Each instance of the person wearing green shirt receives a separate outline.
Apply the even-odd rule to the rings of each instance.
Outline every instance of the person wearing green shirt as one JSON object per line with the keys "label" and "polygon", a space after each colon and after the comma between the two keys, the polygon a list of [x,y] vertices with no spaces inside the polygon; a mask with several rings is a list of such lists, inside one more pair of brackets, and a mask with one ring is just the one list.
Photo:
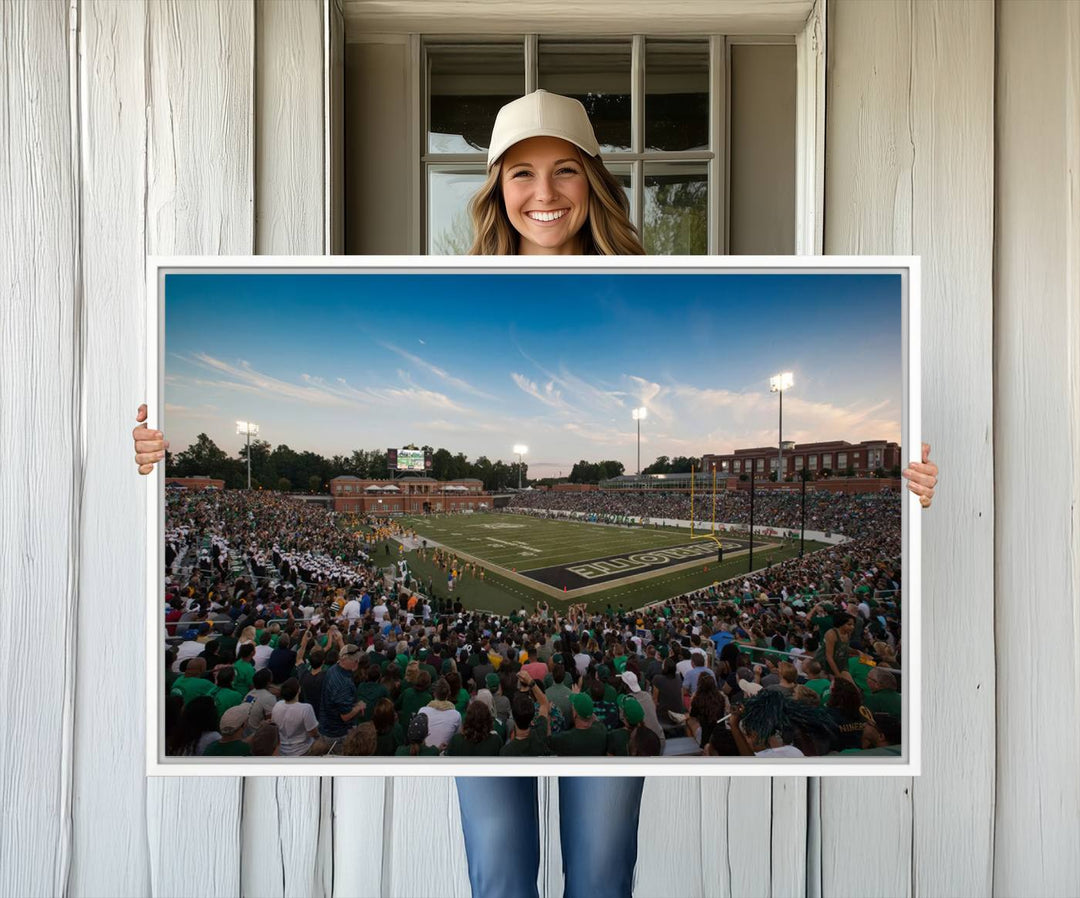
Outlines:
{"label": "person wearing green shirt", "polygon": [[238,660],[232,665],[235,671],[234,688],[246,694],[253,687],[254,669],[253,659],[256,647],[251,643],[245,643],[240,646]]}
{"label": "person wearing green shirt", "polygon": [[834,615],[834,627],[826,632],[814,659],[821,665],[824,672],[829,676],[838,677],[847,672],[847,663],[850,653],[849,641],[854,630],[855,624],[854,618],[848,614],[841,612]]}
{"label": "person wearing green shirt", "polygon": [[221,739],[211,743],[203,752],[203,756],[250,756],[252,753],[250,745],[243,737],[249,714],[248,706],[241,704],[228,709],[222,716],[218,729],[221,734]]}
{"label": "person wearing green shirt", "polygon": [[896,678],[892,673],[875,667],[870,670],[867,680],[870,691],[869,696],[865,698],[864,705],[872,712],[892,715],[899,720],[901,716],[902,705],[900,693],[896,691]]}
{"label": "person wearing green shirt", "polygon": [[575,693],[572,698],[573,724],[571,729],[552,737],[550,741],[553,753],[560,756],[605,756],[607,743],[607,728],[594,718],[594,710],[592,698],[584,693]]}
{"label": "person wearing green shirt", "polygon": [[174,682],[171,693],[182,696],[185,707],[195,696],[210,695],[217,689],[213,682],[205,678],[206,666],[205,660],[200,657],[190,658],[186,666],[184,675]]}
{"label": "person wearing green shirt", "polygon": [[389,697],[389,692],[386,686],[380,682],[381,673],[377,665],[372,665],[367,668],[365,675],[366,679],[357,686],[357,695],[359,700],[365,703],[365,710],[357,718],[359,722],[366,722],[372,719],[376,704],[380,699]]}
{"label": "person wearing green shirt", "polygon": [[549,754],[550,718],[551,703],[539,686],[531,678],[527,671],[518,671],[518,690],[511,698],[511,710],[514,723],[514,728],[510,739],[500,750],[499,754],[503,757],[544,756]]}
{"label": "person wearing green shirt", "polygon": [[868,675],[875,668],[872,666],[863,662],[861,654],[854,654],[848,658],[847,669],[856,685],[860,690],[864,697],[869,696],[871,692],[867,679]]}
{"label": "person wearing green shirt", "polygon": [[619,704],[620,716],[623,726],[607,731],[606,754],[610,756],[624,757],[629,755],[629,745],[631,737],[644,720],[644,711],[639,701],[625,694]]}
{"label": "person wearing green shirt", "polygon": [[460,730],[451,737],[446,750],[446,756],[498,756],[502,747],[502,738],[494,731],[492,711],[484,701],[474,700],[469,704]]}
{"label": "person wearing green shirt", "polygon": [[385,696],[378,699],[373,709],[371,719],[376,731],[376,748],[374,754],[378,756],[394,756],[398,748],[405,745],[405,735],[401,723],[398,719],[392,700]]}
{"label": "person wearing green shirt", "polygon": [[394,753],[396,757],[409,756],[413,757],[426,756],[438,756],[440,753],[438,748],[434,746],[427,746],[425,742],[428,732],[428,715],[416,714],[408,725],[407,738],[407,744],[398,747]]}
{"label": "person wearing green shirt", "polygon": [[241,693],[232,688],[235,676],[235,670],[232,666],[219,669],[216,675],[216,689],[212,694],[219,719],[230,708],[242,703],[246,693]]}
{"label": "person wearing green shirt", "polygon": [[566,720],[570,719],[571,713],[570,705],[572,692],[569,683],[569,679],[566,674],[565,668],[561,662],[554,662],[552,673],[548,675],[552,681],[544,691],[549,701],[558,707]]}
{"label": "person wearing green shirt", "polygon": [[805,668],[808,679],[805,685],[817,693],[819,698],[823,698],[830,685],[830,680],[825,676],[821,666],[817,661],[812,660],[806,663]]}
{"label": "person wearing green shirt", "polygon": [[404,721],[408,721],[424,707],[434,699],[430,689],[431,681],[426,671],[419,671],[414,685],[403,688],[401,695],[401,717]]}

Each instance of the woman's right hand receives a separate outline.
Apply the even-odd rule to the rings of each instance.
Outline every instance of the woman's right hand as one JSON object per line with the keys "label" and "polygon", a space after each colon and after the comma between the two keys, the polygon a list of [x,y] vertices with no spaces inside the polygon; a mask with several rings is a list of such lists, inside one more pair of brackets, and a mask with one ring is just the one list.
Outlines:
{"label": "woman's right hand", "polygon": [[151,431],[146,427],[147,407],[145,403],[139,406],[136,419],[140,424],[132,430],[135,452],[135,460],[140,474],[145,475],[152,471],[156,463],[165,457],[165,451],[169,445],[160,431]]}

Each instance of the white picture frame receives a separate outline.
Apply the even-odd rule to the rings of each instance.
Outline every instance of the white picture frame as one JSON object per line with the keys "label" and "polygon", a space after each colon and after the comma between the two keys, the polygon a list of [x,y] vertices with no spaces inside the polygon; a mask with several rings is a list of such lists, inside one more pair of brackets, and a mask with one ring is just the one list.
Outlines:
{"label": "white picture frame", "polygon": [[[903,753],[895,759],[839,756],[809,759],[709,758],[531,758],[526,761],[478,758],[397,759],[341,757],[297,758],[228,758],[198,759],[165,757],[161,743],[164,685],[161,590],[164,579],[164,470],[160,463],[147,478],[146,593],[147,720],[146,773],[150,776],[470,776],[602,775],[607,776],[915,776],[921,773],[921,595],[920,504],[912,492],[902,489],[902,563],[904,626]],[[901,445],[905,460],[917,459],[921,439],[920,340],[920,257],[911,256],[729,256],[515,257],[343,256],[155,257],[147,258],[147,364],[148,428],[160,427],[164,408],[165,276],[170,273],[371,273],[376,274],[479,273],[501,278],[517,274],[604,273],[724,274],[729,273],[888,273],[901,275],[902,402]]]}

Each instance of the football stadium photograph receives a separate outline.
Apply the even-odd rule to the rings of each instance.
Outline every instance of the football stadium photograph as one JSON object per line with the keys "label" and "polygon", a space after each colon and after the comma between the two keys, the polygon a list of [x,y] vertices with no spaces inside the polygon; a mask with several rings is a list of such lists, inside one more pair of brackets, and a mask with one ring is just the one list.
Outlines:
{"label": "football stadium photograph", "polygon": [[[852,765],[903,760],[910,723],[902,550],[905,269],[589,271],[192,270],[163,273],[164,496],[163,571],[153,599],[162,763],[372,763],[375,759],[483,766],[557,759],[599,765],[650,759]],[[657,295],[680,296],[677,309],[656,304]]]}

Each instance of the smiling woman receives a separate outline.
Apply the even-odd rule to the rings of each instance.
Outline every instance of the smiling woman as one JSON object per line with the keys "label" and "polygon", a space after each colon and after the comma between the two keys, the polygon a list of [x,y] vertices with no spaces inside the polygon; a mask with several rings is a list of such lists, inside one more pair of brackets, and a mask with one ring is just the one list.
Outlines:
{"label": "smiling woman", "polygon": [[599,158],[599,146],[583,106],[574,99],[538,90],[503,106],[497,117],[490,142],[487,179],[469,205],[475,233],[471,255],[644,255],[637,231],[629,217],[629,205],[622,187]]}

